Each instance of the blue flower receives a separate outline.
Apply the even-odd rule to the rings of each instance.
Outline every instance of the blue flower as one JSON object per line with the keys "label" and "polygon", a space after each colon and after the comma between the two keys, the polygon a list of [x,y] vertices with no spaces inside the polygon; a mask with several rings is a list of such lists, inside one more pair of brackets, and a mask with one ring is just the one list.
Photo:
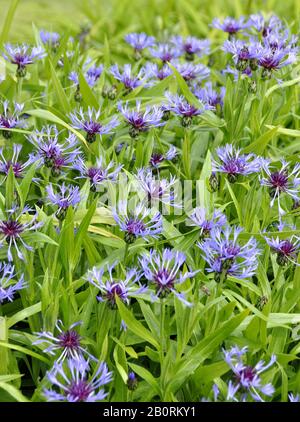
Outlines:
{"label": "blue flower", "polygon": [[226,216],[218,210],[214,210],[211,216],[204,207],[198,207],[193,210],[187,221],[188,225],[193,226],[199,227],[201,236],[206,236],[210,235],[211,231],[215,229],[216,227],[221,228],[225,226],[227,222]]}
{"label": "blue flower", "polygon": [[178,116],[182,117],[182,125],[186,127],[191,126],[193,117],[203,114],[205,110],[212,109],[212,107],[199,101],[199,108],[189,103],[183,96],[176,94],[174,95],[168,92],[165,95],[168,101],[167,106],[166,106],[169,111],[173,112]]}
{"label": "blue flower", "polygon": [[282,22],[277,16],[273,15],[272,15],[268,21],[264,18],[262,14],[252,14],[249,19],[248,21],[249,27],[254,27],[258,32],[262,33],[263,37],[264,37],[268,36],[271,32],[275,30],[276,31],[281,30],[282,26]]}
{"label": "blue flower", "polygon": [[291,402],[299,402],[300,400],[300,395],[298,394],[294,395],[293,393],[289,393],[288,395],[290,403]]}
{"label": "blue flower", "polygon": [[282,266],[287,264],[289,261],[296,265],[297,265],[297,257],[300,250],[300,238],[296,236],[292,236],[291,239],[279,239],[278,237],[274,238],[270,238],[264,237],[267,243],[273,251],[277,253],[277,263]]}
{"label": "blue flower", "polygon": [[19,278],[15,270],[14,266],[8,263],[0,262],[0,304],[6,300],[11,302],[14,300],[14,296],[16,292],[27,287],[27,285],[24,281],[24,275],[22,274]]}
{"label": "blue flower", "polygon": [[[272,384],[262,384],[260,374],[272,366],[276,361],[276,357],[274,354],[267,365],[262,359],[253,367],[244,363],[243,357],[244,357],[247,351],[247,347],[240,349],[236,346],[230,349],[229,351],[223,350],[225,362],[229,365],[234,375],[234,380],[229,380],[228,389],[227,400],[232,401],[246,401],[250,397],[256,401],[261,402],[265,401],[261,396],[261,394],[271,397],[274,394],[275,390]],[[235,396],[240,393],[239,399]]]}
{"label": "blue flower", "polygon": [[100,293],[97,299],[102,302],[106,302],[112,309],[116,309],[116,297],[117,297],[128,306],[130,302],[130,297],[138,295],[147,291],[147,287],[139,283],[142,274],[135,269],[129,269],[127,270],[124,278],[118,278],[113,274],[116,264],[115,262],[114,264],[105,268],[98,269],[95,267],[89,272],[87,278],[90,283],[99,289]]}
{"label": "blue flower", "polygon": [[139,51],[139,52],[146,48],[153,46],[155,43],[155,38],[144,33],[130,33],[125,36],[125,41],[129,44],[135,49],[133,50]]}
{"label": "blue flower", "polygon": [[180,73],[184,80],[188,82],[196,80],[199,82],[203,80],[208,78],[210,74],[210,69],[206,66],[202,64],[184,63],[174,63],[174,65],[178,72]]}
{"label": "blue flower", "polygon": [[198,247],[202,250],[204,260],[208,263],[207,271],[214,273],[215,279],[218,283],[221,279],[225,280],[228,275],[240,279],[246,279],[251,277],[254,275],[258,265],[258,258],[260,251],[257,247],[257,241],[252,237],[243,245],[239,242],[238,238],[243,228],[226,226],[225,228],[216,227],[211,231],[210,236],[199,242]]}
{"label": "blue flower", "polygon": [[239,19],[235,19],[231,17],[226,17],[222,23],[220,19],[216,18],[213,20],[212,25],[213,27],[221,30],[231,35],[235,34],[240,31],[248,27],[250,23],[246,22],[244,17],[240,17]]}
{"label": "blue flower", "polygon": [[170,62],[174,59],[182,55],[182,52],[178,47],[171,44],[165,43],[159,43],[154,47],[149,49],[151,55],[155,58],[157,58],[161,60],[163,63]]}
{"label": "blue flower", "polygon": [[216,110],[218,106],[223,107],[223,103],[225,94],[225,87],[221,87],[218,92],[217,90],[213,88],[213,86],[211,82],[207,82],[204,86],[205,87],[195,87],[194,92],[194,94],[202,103],[207,104],[215,110]]}
{"label": "blue flower", "polygon": [[147,63],[145,67],[145,71],[147,76],[147,79],[150,79],[149,83],[148,81],[148,86],[153,84],[151,80],[151,79],[155,79],[156,81],[160,81],[171,75],[173,72],[169,65],[167,64],[162,65],[164,66],[159,66],[155,63]]}
{"label": "blue flower", "polygon": [[50,32],[43,30],[41,30],[40,33],[40,37],[43,44],[47,44],[51,46],[53,48],[57,48],[59,44],[60,38],[60,34],[56,32]]}
{"label": "blue flower", "polygon": [[130,372],[128,373],[127,386],[130,391],[134,391],[137,387],[138,385],[138,381],[135,373],[134,372]]}
{"label": "blue flower", "polygon": [[145,206],[157,207],[159,202],[161,202],[166,205],[176,207],[182,207],[176,200],[176,195],[174,191],[174,186],[176,183],[176,178],[172,176],[169,180],[160,178],[156,179],[153,174],[151,169],[147,168],[147,169],[141,168],[143,169],[139,169],[135,177],[137,182],[137,191],[142,192],[143,198],[146,201]]}
{"label": "blue flower", "polygon": [[150,160],[149,162],[152,167],[156,169],[158,169],[163,162],[165,161],[169,161],[173,160],[176,156],[177,155],[177,151],[175,147],[172,145],[166,153],[153,152],[150,158]]}
{"label": "blue flower", "polygon": [[133,243],[138,237],[142,237],[146,241],[150,238],[157,238],[162,231],[162,218],[160,213],[156,211],[154,212],[151,210],[146,208],[141,204],[136,206],[132,212],[128,212],[126,203],[120,200],[118,210],[114,209],[112,211],[113,217],[120,228],[125,234],[125,239],[126,243]]}
{"label": "blue flower", "polygon": [[10,44],[5,44],[4,49],[5,47],[5,53],[3,53],[3,57],[8,61],[12,63],[17,65],[17,71],[16,73],[18,77],[25,77],[26,73],[26,66],[33,63],[38,60],[42,59],[46,56],[46,52],[44,50],[41,46],[35,47],[30,48],[27,44],[19,45],[14,46]]}
{"label": "blue flower", "polygon": [[267,176],[260,178],[261,185],[269,187],[269,192],[272,198],[272,199],[270,204],[272,208],[276,200],[278,203],[278,211],[280,216],[285,213],[280,204],[280,196],[285,193],[292,197],[295,201],[299,201],[300,169],[300,163],[296,163],[292,171],[290,173],[288,169],[289,163],[283,160],[282,161],[282,167],[278,170],[274,168],[270,167],[270,162],[264,159],[263,165],[263,169]]}
{"label": "blue flower", "polygon": [[98,360],[88,352],[82,345],[82,339],[81,337],[75,328],[82,323],[80,321],[72,324],[66,329],[63,324],[62,320],[58,320],[55,325],[57,335],[49,331],[43,331],[35,333],[38,339],[33,342],[34,345],[46,344],[48,346],[42,351],[52,356],[56,356],[58,352],[59,354],[56,359],[57,364],[58,363],[66,359],[82,360],[85,355],[95,361]]}
{"label": "blue flower", "polygon": [[32,160],[40,160],[40,163],[51,169],[52,175],[57,177],[61,172],[62,168],[68,168],[74,160],[80,153],[80,149],[76,135],[71,133],[63,140],[59,142],[59,131],[55,125],[49,125],[44,127],[40,130],[26,137],[34,145],[36,152],[32,154]]}
{"label": "blue flower", "polygon": [[22,118],[22,112],[25,104],[19,104],[15,102],[13,106],[12,111],[9,107],[9,102],[10,101],[6,100],[2,102],[2,107],[3,111],[0,115],[0,129],[3,129],[2,133],[5,138],[8,139],[12,137],[13,134],[14,133],[6,129],[24,128],[26,125],[25,119]]}
{"label": "blue flower", "polygon": [[[17,255],[19,259],[24,260],[24,256],[22,251],[20,249],[20,244],[26,249],[33,252],[33,248],[24,241],[23,236],[27,231],[35,230],[39,228],[43,225],[43,222],[36,222],[38,216],[36,212],[32,215],[27,214],[33,211],[30,207],[26,206],[22,209],[15,206],[10,210],[6,210],[5,216],[3,220],[0,220],[0,247],[3,247],[4,245],[8,245],[8,249],[7,254],[9,262],[13,260],[12,250],[11,252],[12,247],[16,248]],[[26,214],[26,218],[23,218]]]}
{"label": "blue flower", "polygon": [[135,76],[133,73],[131,64],[125,64],[123,68],[123,71],[119,69],[118,65],[116,64],[110,67],[110,73],[125,86],[123,87],[128,91],[130,91],[141,85],[146,83],[147,78],[147,74],[146,70],[143,66]]}
{"label": "blue flower", "polygon": [[181,269],[185,262],[186,257],[181,251],[175,251],[165,248],[160,255],[160,253],[152,249],[149,253],[144,253],[139,259],[144,275],[149,282],[154,284],[156,293],[154,298],[166,298],[171,292],[187,306],[192,306],[192,304],[186,300],[185,295],[181,292],[177,292],[177,286],[183,283],[188,279],[193,277],[198,271],[192,272],[188,271],[184,272]]}
{"label": "blue flower", "polygon": [[95,110],[94,108],[88,107],[88,111],[84,112],[82,108],[70,114],[70,118],[72,123],[73,128],[82,130],[86,132],[86,138],[87,142],[91,143],[95,142],[97,134],[101,135],[106,134],[111,134],[114,128],[118,126],[119,121],[115,115],[107,124],[102,124],[99,120],[101,110]]}
{"label": "blue flower", "polygon": [[127,101],[123,106],[121,102],[118,103],[118,108],[124,117],[126,122],[131,126],[129,132],[131,137],[134,138],[138,136],[140,132],[148,131],[152,127],[157,127],[162,126],[165,124],[162,120],[164,111],[160,107],[154,106],[146,106],[145,111],[141,111],[141,102],[136,100],[136,105],[135,109],[130,109]]}
{"label": "blue flower", "polygon": [[13,154],[11,158],[9,159],[5,158],[4,154],[3,153],[3,148],[0,148],[0,173],[3,173],[6,177],[8,174],[11,167],[13,172],[16,178],[21,178],[24,176],[24,172],[26,168],[34,162],[34,159],[31,157],[28,158],[26,162],[22,163],[23,162],[18,161],[19,155],[22,149],[22,145],[17,144],[13,144]]}
{"label": "blue flower", "polygon": [[88,361],[68,359],[66,363],[55,363],[52,369],[47,372],[47,377],[55,389],[44,389],[43,393],[47,401],[78,402],[96,402],[104,400],[108,393],[106,393],[102,387],[112,381],[112,374],[109,370],[105,362],[101,362],[95,372],[91,375],[91,369]]}
{"label": "blue flower", "polygon": [[252,78],[253,74],[251,69],[250,66],[247,66],[244,70],[240,71],[236,68],[232,68],[229,66],[227,66],[222,72],[222,73],[227,74],[232,74],[235,82],[239,80],[240,74],[244,75],[247,78]]}
{"label": "blue flower", "polygon": [[223,46],[223,50],[231,54],[232,54],[236,66],[239,71],[243,71],[249,67],[253,70],[257,70],[257,60],[261,58],[262,54],[263,47],[260,43],[256,41],[252,41],[248,43],[240,40],[233,39],[231,40],[226,40]]}
{"label": "blue flower", "polygon": [[[90,61],[87,61],[84,66],[84,75],[87,82],[90,87],[93,87],[96,83],[100,77],[103,71],[104,67],[103,65],[95,66],[97,65],[92,65],[91,67],[87,68],[88,64],[89,65]],[[73,71],[69,73],[69,78],[77,87],[79,84],[78,73],[74,71]]]}
{"label": "blue flower", "polygon": [[232,184],[236,181],[239,175],[246,176],[260,171],[263,165],[264,160],[260,157],[257,157],[254,153],[248,154],[241,154],[241,150],[234,148],[232,144],[226,144],[225,147],[221,147],[216,149],[217,154],[221,164],[214,160],[212,160],[212,168],[213,172],[221,172],[227,174],[228,179]]}
{"label": "blue flower", "polygon": [[273,31],[265,37],[263,39],[263,46],[268,47],[274,52],[279,50],[284,52],[285,50],[286,54],[291,53],[297,54],[299,50],[297,46],[298,41],[298,37],[294,35],[291,35],[289,31],[285,30],[286,31],[282,32]]}
{"label": "blue flower", "polygon": [[185,58],[188,60],[192,60],[194,59],[194,55],[201,57],[204,55],[208,55],[210,52],[210,41],[206,39],[199,39],[195,37],[191,36],[185,37],[187,38],[183,38],[180,36],[176,36],[172,38],[172,41],[177,48],[181,49],[183,54],[185,54]]}
{"label": "blue flower", "polygon": [[287,49],[279,49],[275,50],[271,47],[267,45],[268,46],[264,46],[260,53],[260,56],[258,60],[258,65],[262,67],[263,71],[262,76],[268,78],[271,76],[272,72],[277,70],[283,67],[291,64],[296,62],[297,58],[296,53]]}
{"label": "blue flower", "polygon": [[81,178],[86,179],[90,181],[91,189],[96,192],[98,186],[109,180],[111,181],[115,181],[119,173],[123,166],[124,165],[119,165],[115,167],[115,163],[112,161],[107,164],[105,164],[103,157],[97,158],[95,165],[88,166],[84,161],[82,157],[80,157],[73,163],[73,168],[79,171],[81,175],[76,178]]}
{"label": "blue flower", "polygon": [[81,201],[81,197],[78,186],[67,185],[66,186],[64,182],[61,186],[58,186],[58,192],[54,193],[53,187],[51,183],[46,187],[48,198],[52,204],[53,204],[59,207],[56,213],[56,217],[61,220],[64,219],[68,208],[71,206],[75,206]]}

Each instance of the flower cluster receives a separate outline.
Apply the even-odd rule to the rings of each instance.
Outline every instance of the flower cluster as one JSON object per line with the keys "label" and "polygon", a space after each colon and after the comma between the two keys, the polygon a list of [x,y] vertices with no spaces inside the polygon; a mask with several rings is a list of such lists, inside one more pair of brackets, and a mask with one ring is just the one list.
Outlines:
{"label": "flower cluster", "polygon": [[[146,22],[143,16],[138,24],[152,32],[136,32],[137,25],[131,21],[129,31],[118,22],[99,19],[93,9],[93,25],[83,24],[78,34],[72,25],[72,35],[44,30],[36,31],[36,46],[4,44],[2,55],[5,61],[7,77],[1,77],[0,124],[0,340],[0,348],[5,376],[10,383],[21,372],[25,380],[10,385],[3,381],[3,389],[22,399],[15,391],[26,387],[26,395],[34,400],[65,402],[90,402],[146,399],[156,401],[207,398],[202,400],[245,402],[280,400],[299,402],[296,359],[299,336],[297,321],[300,238],[299,233],[300,181],[297,67],[299,44],[294,25],[290,28],[276,16],[257,14],[248,16],[216,18],[207,26],[209,39],[201,38],[206,26],[185,24],[185,14],[175,25],[186,29],[177,35],[166,26],[175,18]],[[214,376],[202,377],[198,392],[193,388],[203,369]],[[112,40],[98,35],[99,21],[105,33],[114,35]],[[187,15],[193,14],[193,8],[186,6]],[[232,341],[241,346],[228,347]],[[115,11],[109,10],[109,20]]]}
{"label": "flower cluster", "polygon": [[[261,75],[263,79],[271,78],[272,74],[276,71],[295,62],[297,57],[298,49],[295,45],[297,41],[282,24],[276,17],[272,17],[267,23],[262,15],[251,15],[247,22],[244,17],[237,20],[229,17],[224,19],[223,23],[216,19],[212,22],[214,27],[228,33],[230,35],[229,39],[224,42],[223,49],[227,52],[232,55],[235,66],[238,71],[251,76],[253,71],[254,72],[261,68]],[[243,32],[243,39],[237,37],[237,34]]]}

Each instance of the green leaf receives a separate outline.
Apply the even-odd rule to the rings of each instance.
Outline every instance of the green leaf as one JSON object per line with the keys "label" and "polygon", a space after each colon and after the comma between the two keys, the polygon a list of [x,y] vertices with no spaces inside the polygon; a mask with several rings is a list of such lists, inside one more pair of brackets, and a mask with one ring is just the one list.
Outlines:
{"label": "green leaf", "polygon": [[33,109],[35,110],[30,110],[26,111],[26,113],[32,116],[39,118],[43,120],[47,120],[60,125],[64,127],[75,134],[85,145],[87,147],[88,147],[87,143],[85,139],[82,135],[81,133],[76,130],[71,126],[51,112],[47,110],[41,109]]}
{"label": "green leaf", "polygon": [[229,191],[231,197],[235,206],[239,220],[239,222],[242,226],[243,223],[242,214],[241,210],[240,205],[232,189],[230,184],[227,179],[225,179],[226,185]]}
{"label": "green leaf", "polygon": [[140,322],[136,320],[134,316],[119,299],[120,298],[116,297],[116,302],[122,319],[128,327],[132,332],[143,340],[148,342],[153,345],[156,349],[159,349],[159,344],[152,335]]}
{"label": "green leaf", "polygon": [[178,84],[182,93],[189,102],[196,107],[200,109],[201,105],[199,101],[190,90],[186,82],[181,75],[174,66],[169,63],[168,63],[171,69],[172,69]]}
{"label": "green leaf", "polygon": [[223,375],[230,370],[227,363],[223,361],[221,361],[208,365],[202,366],[195,371],[195,373],[192,378],[197,383],[208,383],[213,381],[214,379]]}
{"label": "green leaf", "polygon": [[291,129],[280,127],[281,126],[276,127],[272,125],[267,125],[265,126],[269,129],[273,129],[277,128],[277,132],[284,135],[294,137],[300,137],[300,130]]}
{"label": "green leaf", "polygon": [[98,110],[99,106],[99,104],[94,94],[86,81],[86,80],[81,71],[79,73],[79,78],[80,92],[82,95],[83,99],[87,105],[88,105]]}
{"label": "green leaf", "polygon": [[142,378],[153,388],[155,392],[159,395],[161,394],[158,382],[148,370],[140,366],[129,362],[128,364],[134,372]]}
{"label": "green leaf", "polygon": [[58,78],[55,70],[51,61],[49,57],[48,56],[49,67],[50,65],[51,76],[54,88],[55,91],[60,104],[65,114],[68,114],[71,110],[68,99],[62,86]]}
{"label": "green leaf", "polygon": [[7,14],[4,20],[2,21],[4,22],[2,31],[0,37],[0,45],[2,46],[5,41],[7,40],[10,29],[17,7],[19,3],[19,0],[11,0]]}
{"label": "green leaf", "polygon": [[21,321],[23,321],[27,319],[27,318],[40,312],[41,310],[41,302],[21,310],[12,316],[13,317],[8,318],[7,323],[8,328],[12,327],[12,326]]}
{"label": "green leaf", "polygon": [[281,89],[283,90],[284,88],[298,84],[300,81],[300,77],[298,77],[296,78],[285,82],[281,82],[279,83],[274,85],[268,89],[265,95],[266,98],[268,98],[270,94],[276,90]]}
{"label": "green leaf", "polygon": [[24,375],[20,374],[11,374],[9,375],[0,375],[0,382],[6,382],[13,381],[13,380],[21,378]]}
{"label": "green leaf", "polygon": [[37,161],[31,165],[27,171],[26,174],[22,180],[20,184],[20,190],[19,188],[20,193],[21,203],[21,208],[23,208],[29,192],[30,186],[36,170],[38,163]]}
{"label": "green leaf", "polygon": [[6,181],[5,200],[6,211],[7,210],[13,209],[12,208],[14,201],[14,192],[15,180],[14,173],[12,167],[10,167]]}
{"label": "green leaf", "polygon": [[241,324],[248,314],[248,309],[239,314],[223,324],[216,330],[200,341],[197,345],[187,352],[183,359],[174,368],[174,373],[177,376],[169,382],[168,387],[169,391],[177,391],[182,384],[199,366],[205,359],[209,357],[220,344]]}
{"label": "green leaf", "polygon": [[56,241],[55,241],[47,235],[41,232],[35,231],[37,232],[25,233],[21,236],[24,240],[30,243],[46,243],[51,244],[56,246],[58,245]]}
{"label": "green leaf", "polygon": [[1,341],[0,342],[0,348],[3,347],[13,350],[16,350],[27,355],[32,356],[32,357],[41,361],[47,364],[48,365],[50,365],[50,361],[48,359],[41,355],[37,353],[18,345],[8,343]]}
{"label": "green leaf", "polygon": [[259,138],[243,149],[243,152],[248,153],[253,152],[256,154],[262,154],[270,141],[276,134],[278,131],[278,127],[274,127],[274,128],[261,135]]}
{"label": "green leaf", "polygon": [[11,385],[4,382],[0,382],[0,388],[1,388],[11,395],[16,401],[21,402],[29,402],[29,401],[18,389]]}

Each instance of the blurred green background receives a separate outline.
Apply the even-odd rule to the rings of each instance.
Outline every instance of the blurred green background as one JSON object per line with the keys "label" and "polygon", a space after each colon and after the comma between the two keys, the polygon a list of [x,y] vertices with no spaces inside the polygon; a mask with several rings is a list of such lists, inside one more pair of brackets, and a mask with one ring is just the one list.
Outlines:
{"label": "blurred green background", "polygon": [[64,30],[76,35],[80,30],[80,26],[90,22],[92,29],[91,34],[101,40],[104,36],[120,38],[125,32],[142,30],[155,35],[166,29],[172,29],[172,32],[191,33],[198,36],[205,35],[212,18],[216,16],[220,17],[229,15],[237,16],[261,11],[268,14],[274,12],[279,15],[281,19],[287,19],[297,32],[299,24],[300,0],[262,0],[258,1],[246,0],[34,0],[0,0],[0,7],[1,13],[0,17],[2,32],[8,9],[13,5],[17,5],[7,38],[13,42],[29,42],[33,40],[32,24],[34,23],[36,27],[59,31]]}

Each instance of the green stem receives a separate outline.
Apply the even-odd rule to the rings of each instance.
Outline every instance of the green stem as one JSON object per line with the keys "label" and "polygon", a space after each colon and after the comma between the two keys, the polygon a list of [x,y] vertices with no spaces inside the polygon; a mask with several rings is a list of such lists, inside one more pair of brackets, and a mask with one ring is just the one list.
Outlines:
{"label": "green stem", "polygon": [[217,283],[216,292],[216,297],[220,296],[222,295],[223,285],[226,278],[226,274],[227,272],[223,270],[220,277],[220,281]]}
{"label": "green stem", "polygon": [[125,268],[128,260],[128,258],[129,245],[130,244],[126,243],[124,251],[124,266]]}
{"label": "green stem", "polygon": [[131,140],[129,154],[129,169],[131,166],[133,155],[134,144],[134,140],[132,137]]}
{"label": "green stem", "polygon": [[21,77],[18,78],[17,89],[17,100],[20,104],[21,102],[22,92],[23,78]]}
{"label": "green stem", "polygon": [[165,317],[165,303],[164,299],[161,299],[160,302],[160,357],[161,369],[163,364],[164,358],[164,350],[165,340],[164,335]]}

